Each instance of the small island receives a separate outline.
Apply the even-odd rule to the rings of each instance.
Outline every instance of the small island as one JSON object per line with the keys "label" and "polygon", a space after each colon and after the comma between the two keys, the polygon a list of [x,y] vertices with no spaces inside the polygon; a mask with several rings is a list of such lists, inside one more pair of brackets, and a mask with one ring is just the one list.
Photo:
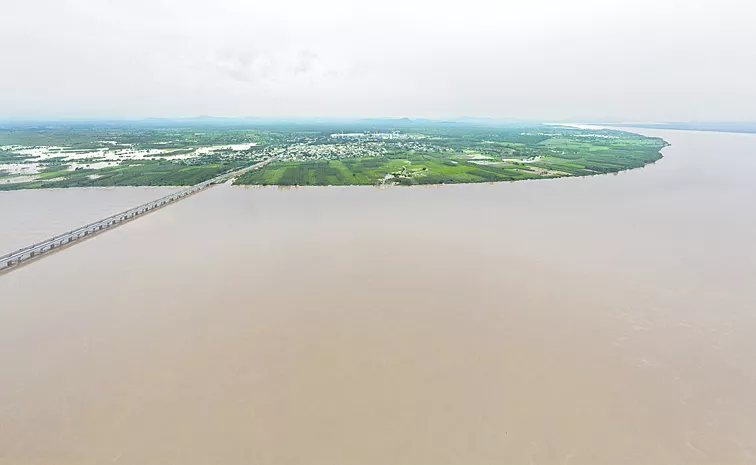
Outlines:
{"label": "small island", "polygon": [[641,167],[662,158],[660,151],[667,143],[661,139],[616,130],[592,130],[540,124],[510,124],[506,125],[402,119],[398,120],[364,120],[340,122],[251,122],[243,120],[217,121],[172,121],[137,124],[95,124],[0,127],[0,190],[39,188],[111,186],[185,186],[197,184],[221,174],[265,161],[271,161],[261,168],[246,172],[234,181],[238,185],[319,186],[352,185],[399,186],[510,181],[605,174]]}

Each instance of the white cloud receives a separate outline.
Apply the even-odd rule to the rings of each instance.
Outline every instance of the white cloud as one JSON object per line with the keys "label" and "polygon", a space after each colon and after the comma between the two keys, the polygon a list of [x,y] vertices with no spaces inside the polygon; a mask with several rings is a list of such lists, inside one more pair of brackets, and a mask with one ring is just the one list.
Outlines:
{"label": "white cloud", "polygon": [[756,6],[748,0],[573,0],[464,1],[392,0],[379,2],[280,0],[267,2],[236,0],[122,0],[0,0],[4,17],[0,35],[3,66],[0,75],[0,117],[105,116],[258,115],[450,116],[459,115],[511,116],[550,119],[574,118],[583,119],[610,118],[633,120],[703,119],[715,120],[756,119],[756,60],[754,55]]}

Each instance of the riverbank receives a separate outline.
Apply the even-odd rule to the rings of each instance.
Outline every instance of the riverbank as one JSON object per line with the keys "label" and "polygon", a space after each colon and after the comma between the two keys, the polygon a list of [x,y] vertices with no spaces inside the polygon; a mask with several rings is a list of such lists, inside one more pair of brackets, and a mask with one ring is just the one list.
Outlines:
{"label": "riverbank", "polygon": [[236,179],[236,185],[324,186],[329,185],[427,185],[514,181],[612,173],[640,167],[658,161],[664,140],[621,131],[540,125],[522,126],[480,126],[458,123],[450,125],[437,122],[423,126],[379,132],[374,128],[345,133],[342,127],[314,127],[309,130],[285,128],[262,131],[252,129],[241,132],[215,128],[212,138],[205,141],[255,139],[254,145],[195,148],[198,136],[190,131],[151,131],[123,128],[117,131],[101,128],[93,133],[71,128],[55,128],[31,132],[0,131],[0,141],[7,141],[0,149],[0,190],[106,186],[188,186],[207,180],[223,172],[268,159],[279,160],[260,170]]}
{"label": "riverbank", "polygon": [[[571,177],[554,180],[380,190],[370,187],[246,188],[220,185],[0,278],[4,382],[0,384],[0,449],[9,463],[94,465],[116,460],[123,463],[273,463],[277,464],[496,463],[583,464],[751,463],[756,446],[756,407],[751,388],[756,377],[755,260],[751,245],[756,234],[756,217],[747,213],[756,194],[756,136],[647,131],[672,143],[654,168],[630,170],[614,176]],[[12,191],[0,205],[0,216],[14,210],[39,226],[72,205],[88,213],[97,197],[111,198],[117,192],[149,192],[137,189]]]}

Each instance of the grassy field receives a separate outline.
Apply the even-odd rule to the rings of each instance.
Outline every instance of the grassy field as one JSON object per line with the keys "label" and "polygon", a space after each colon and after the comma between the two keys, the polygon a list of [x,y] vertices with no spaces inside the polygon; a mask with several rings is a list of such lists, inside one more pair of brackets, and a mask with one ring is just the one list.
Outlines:
{"label": "grassy field", "polygon": [[269,165],[262,169],[246,173],[235,182],[239,184],[276,185],[292,186],[297,185],[374,185],[389,181],[405,185],[504,181],[538,178],[539,174],[513,166],[487,166],[472,163],[468,161],[422,155],[412,155],[404,158],[386,158],[382,157],[355,159],[306,162],[280,162]]}
{"label": "grassy field", "polygon": [[[260,159],[255,147],[238,151],[227,149],[223,145],[242,144],[273,139],[266,138],[264,130],[257,132],[234,128],[146,128],[81,125],[41,125],[37,127],[0,127],[0,190],[106,186],[188,186],[204,181],[227,171],[249,165]],[[151,152],[137,156],[130,155],[150,150]],[[200,148],[211,149],[204,152],[196,152]]]}
{"label": "grassy field", "polygon": [[44,125],[40,127],[0,128],[0,146],[14,145],[29,146],[51,146],[66,147],[68,151],[85,150],[93,150],[103,146],[102,141],[114,141],[119,144],[109,146],[116,148],[127,148],[134,146],[141,149],[160,148],[179,148],[231,144],[253,141],[264,140],[264,133],[260,131],[252,131],[234,128],[159,128],[117,127],[90,125],[67,126],[63,125],[52,126]]}
{"label": "grassy field", "polygon": [[406,153],[393,156],[314,161],[284,161],[273,163],[260,170],[250,172],[236,180],[236,184],[301,186],[312,185],[370,185],[389,184],[410,185],[491,182],[571,176],[582,176],[616,172],[644,166],[661,158],[660,150],[666,145],[662,140],[624,133],[610,137],[583,137],[579,134],[563,137],[536,137],[526,143],[519,142],[468,143],[450,153]]}
{"label": "grassy field", "polygon": [[[490,182],[603,174],[641,167],[658,160],[665,141],[624,132],[604,130],[587,130],[539,125],[531,126],[477,126],[463,123],[390,121],[386,124],[404,124],[400,127],[375,127],[357,121],[352,123],[249,127],[157,127],[44,125],[37,127],[0,127],[0,190],[100,186],[184,186],[198,183],[229,170],[272,158],[280,160],[236,179],[236,184],[301,186],[352,185],[412,185]],[[240,144],[239,152],[223,144]],[[357,134],[349,138],[342,137],[344,132]]]}
{"label": "grassy field", "polygon": [[165,162],[143,161],[132,163],[126,166],[97,169],[78,169],[74,171],[68,171],[66,165],[55,165],[49,166],[38,175],[38,179],[29,182],[0,184],[0,191],[22,188],[32,189],[39,188],[89,187],[122,186],[185,186],[194,185],[233,169],[237,169],[249,164],[239,161],[197,165],[189,165],[176,162]]}

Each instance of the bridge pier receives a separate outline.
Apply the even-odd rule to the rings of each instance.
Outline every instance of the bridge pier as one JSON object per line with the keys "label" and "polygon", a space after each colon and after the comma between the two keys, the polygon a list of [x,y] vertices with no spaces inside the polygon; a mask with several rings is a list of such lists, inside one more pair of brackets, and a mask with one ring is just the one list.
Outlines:
{"label": "bridge pier", "polygon": [[171,204],[214,185],[225,181],[253,169],[267,164],[276,158],[272,158],[245,168],[224,174],[212,179],[190,187],[124,212],[105,218],[95,225],[85,226],[77,230],[53,237],[44,242],[44,245],[36,244],[0,257],[0,272],[1,272],[22,262],[38,257],[63,246],[108,228],[117,226],[124,222],[165,205]]}

